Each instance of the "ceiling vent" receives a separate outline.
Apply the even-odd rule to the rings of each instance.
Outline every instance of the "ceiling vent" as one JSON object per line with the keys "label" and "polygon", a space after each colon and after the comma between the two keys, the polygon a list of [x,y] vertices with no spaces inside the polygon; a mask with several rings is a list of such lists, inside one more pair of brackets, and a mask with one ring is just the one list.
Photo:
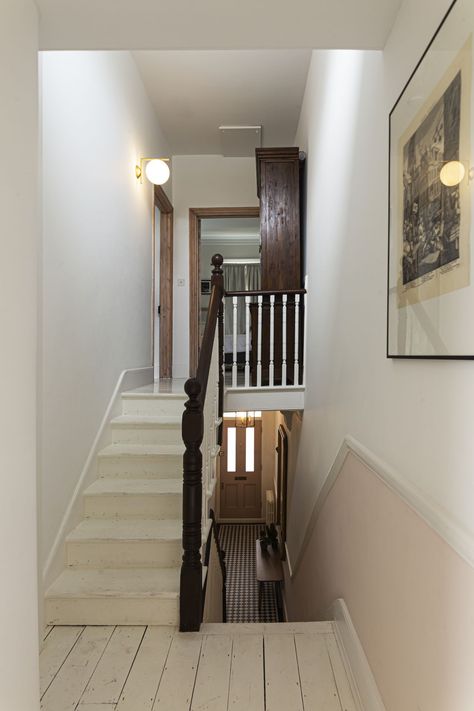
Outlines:
{"label": "ceiling vent", "polygon": [[262,126],[220,126],[219,129],[221,140],[221,145],[222,155],[226,157],[242,157],[255,156],[255,149],[261,147]]}

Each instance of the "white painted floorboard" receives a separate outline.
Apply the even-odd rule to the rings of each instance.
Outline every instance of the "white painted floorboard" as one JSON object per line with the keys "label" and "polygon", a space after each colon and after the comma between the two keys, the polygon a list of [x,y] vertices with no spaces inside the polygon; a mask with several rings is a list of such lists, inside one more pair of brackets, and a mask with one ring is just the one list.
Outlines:
{"label": "white painted floorboard", "polygon": [[180,634],[174,627],[113,626],[107,627],[54,627],[49,631],[40,658],[42,689],[41,710],[46,711],[361,711],[354,700],[331,623],[327,622],[240,625],[234,624],[205,624],[199,633]]}

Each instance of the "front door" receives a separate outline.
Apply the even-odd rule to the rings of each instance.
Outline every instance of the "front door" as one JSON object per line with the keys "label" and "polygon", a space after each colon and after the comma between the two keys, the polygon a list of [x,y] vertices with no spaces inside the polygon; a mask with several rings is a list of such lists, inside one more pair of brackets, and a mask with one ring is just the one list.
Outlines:
{"label": "front door", "polygon": [[235,426],[235,419],[224,419],[223,442],[221,451],[220,482],[221,487],[220,496],[220,519],[261,519],[261,445],[262,423],[261,419],[255,419],[255,425],[250,427]]}

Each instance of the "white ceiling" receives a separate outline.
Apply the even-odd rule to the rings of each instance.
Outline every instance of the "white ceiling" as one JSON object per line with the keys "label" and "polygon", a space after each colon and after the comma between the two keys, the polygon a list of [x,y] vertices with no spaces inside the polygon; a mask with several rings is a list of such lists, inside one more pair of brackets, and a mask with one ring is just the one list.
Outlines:
{"label": "white ceiling", "polygon": [[402,0],[283,0],[183,0],[36,0],[40,10],[40,49],[198,49],[293,48],[357,48],[378,49],[383,47]]}
{"label": "white ceiling", "polygon": [[149,95],[155,107],[161,127],[168,141],[172,154],[220,154],[222,150],[218,126],[223,125],[263,125],[262,146],[292,145],[300,112],[311,54],[310,50],[259,50],[225,51],[154,51],[133,53]]}

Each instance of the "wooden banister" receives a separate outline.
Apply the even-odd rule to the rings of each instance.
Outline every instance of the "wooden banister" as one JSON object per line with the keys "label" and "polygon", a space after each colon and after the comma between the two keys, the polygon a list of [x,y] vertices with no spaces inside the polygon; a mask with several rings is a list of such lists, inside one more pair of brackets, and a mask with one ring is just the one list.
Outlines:
{"label": "wooden banister", "polygon": [[237,291],[225,291],[225,297],[259,296],[268,296],[273,295],[277,296],[282,295],[294,295],[298,294],[303,295],[306,293],[306,289],[290,289],[286,290],[259,290]]}
{"label": "wooden banister", "polygon": [[224,287],[222,266],[224,258],[219,253],[212,257],[211,295],[200,352],[196,376],[187,380],[185,384],[185,391],[188,396],[182,420],[182,435],[185,446],[185,452],[183,456],[183,531],[182,536],[183,554],[180,579],[180,631],[199,631],[202,617],[202,564],[200,551],[202,542],[202,458],[201,446],[204,434],[204,408],[215,337],[217,328],[219,343],[219,416],[222,417],[223,395],[223,328],[222,324]]}

